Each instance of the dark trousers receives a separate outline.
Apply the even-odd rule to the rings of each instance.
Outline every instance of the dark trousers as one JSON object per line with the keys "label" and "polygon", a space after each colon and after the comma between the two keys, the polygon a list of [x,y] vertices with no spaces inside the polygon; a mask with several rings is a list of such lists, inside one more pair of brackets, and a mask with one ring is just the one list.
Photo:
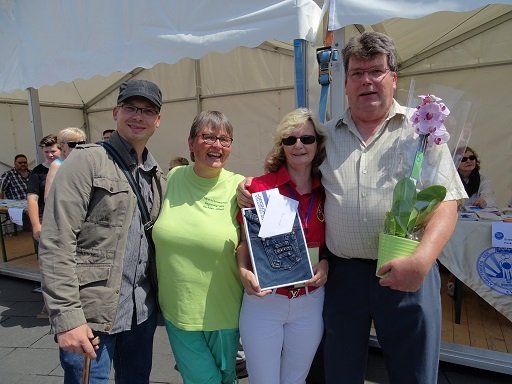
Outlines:
{"label": "dark trousers", "polygon": [[356,259],[342,259],[331,254],[329,276],[326,286],[324,306],[324,316],[326,336],[324,354],[325,363],[326,383],[335,384],[343,383],[352,384],[364,383],[367,359],[369,334],[372,320],[386,361],[390,382],[394,384],[436,384],[437,380],[441,333],[440,275],[437,264],[434,265],[418,291],[411,293],[398,291],[379,286],[379,278],[375,276],[376,261]]}

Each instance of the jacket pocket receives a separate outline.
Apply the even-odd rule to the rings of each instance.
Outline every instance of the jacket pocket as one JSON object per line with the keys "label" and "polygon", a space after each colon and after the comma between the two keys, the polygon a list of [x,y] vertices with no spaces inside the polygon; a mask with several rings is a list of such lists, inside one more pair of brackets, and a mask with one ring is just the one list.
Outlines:
{"label": "jacket pocket", "polygon": [[110,276],[111,272],[111,265],[86,265],[88,266],[78,264],[76,268],[76,273],[78,278],[78,282],[80,287],[94,283],[97,283],[103,281],[107,281]]}
{"label": "jacket pocket", "polygon": [[125,221],[130,201],[130,194],[131,188],[129,184],[126,180],[98,177],[93,180],[93,189],[90,201],[88,216],[85,221],[98,225],[106,227],[121,227]]}

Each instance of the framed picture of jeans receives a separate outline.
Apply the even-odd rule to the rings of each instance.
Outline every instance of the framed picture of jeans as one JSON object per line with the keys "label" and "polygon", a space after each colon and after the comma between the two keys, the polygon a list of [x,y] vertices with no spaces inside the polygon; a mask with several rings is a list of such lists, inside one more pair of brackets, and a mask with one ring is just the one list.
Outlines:
{"label": "framed picture of jeans", "polygon": [[242,213],[254,274],[262,290],[294,285],[303,283],[313,277],[313,272],[308,252],[307,244],[299,217],[296,214],[293,227],[291,232],[265,238],[259,237],[260,224],[258,216],[255,208],[243,208]]}

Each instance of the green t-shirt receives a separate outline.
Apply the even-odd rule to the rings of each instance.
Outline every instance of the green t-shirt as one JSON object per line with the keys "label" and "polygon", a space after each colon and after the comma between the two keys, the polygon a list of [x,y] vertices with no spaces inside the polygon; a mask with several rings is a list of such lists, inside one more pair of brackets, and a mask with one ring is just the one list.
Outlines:
{"label": "green t-shirt", "polygon": [[207,179],[197,176],[193,170],[193,166],[175,167],[170,173],[166,194],[159,217],[153,228],[153,236],[156,248],[156,260],[158,276],[160,306],[164,317],[180,329],[194,331],[200,330],[209,331],[223,329],[238,328],[239,314],[243,291],[239,276],[235,253],[240,237],[240,227],[236,219],[238,208],[235,195],[237,186],[244,177],[222,169],[218,178]]}

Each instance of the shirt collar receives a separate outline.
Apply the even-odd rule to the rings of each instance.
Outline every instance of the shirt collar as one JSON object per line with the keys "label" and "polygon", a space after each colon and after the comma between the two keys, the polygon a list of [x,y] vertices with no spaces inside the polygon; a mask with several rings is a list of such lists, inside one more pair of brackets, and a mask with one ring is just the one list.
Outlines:
{"label": "shirt collar", "polygon": [[[279,186],[284,185],[288,183],[292,184],[295,189],[296,189],[296,185],[295,184],[291,178],[287,169],[285,165],[283,165],[277,170],[276,175],[276,185]],[[317,188],[321,187],[321,181],[319,176],[313,176],[312,183],[312,190],[317,189]]]}
{"label": "shirt collar", "polygon": [[[407,116],[407,108],[401,105],[393,98],[393,102],[391,106],[387,116],[386,121],[398,115]],[[336,122],[336,128],[338,128],[350,126],[350,122],[355,126],[352,119],[350,106],[345,111],[341,118]]]}

